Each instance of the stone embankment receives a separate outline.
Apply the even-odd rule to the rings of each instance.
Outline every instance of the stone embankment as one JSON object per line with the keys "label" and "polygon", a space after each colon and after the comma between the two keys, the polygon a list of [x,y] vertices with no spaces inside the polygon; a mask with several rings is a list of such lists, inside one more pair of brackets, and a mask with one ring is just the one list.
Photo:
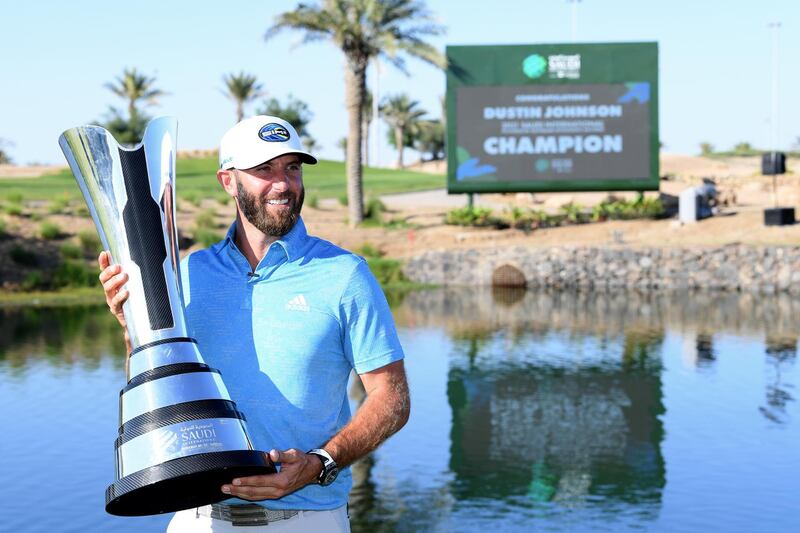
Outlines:
{"label": "stone embankment", "polygon": [[492,285],[592,289],[707,289],[766,293],[785,292],[800,294],[800,247],[760,247],[732,245],[718,248],[664,249],[598,248],[591,247],[464,249],[429,251],[410,259],[404,267],[405,275],[415,282],[448,286]]}

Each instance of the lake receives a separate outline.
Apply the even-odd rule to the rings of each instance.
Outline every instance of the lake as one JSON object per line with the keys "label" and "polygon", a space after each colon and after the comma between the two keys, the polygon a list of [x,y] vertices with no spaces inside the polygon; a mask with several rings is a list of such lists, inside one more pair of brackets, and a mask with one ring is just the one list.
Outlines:
{"label": "lake", "polygon": [[[467,531],[659,531],[784,532],[800,530],[800,416],[797,347],[800,330],[800,300],[791,297],[725,293],[543,292],[469,288],[419,291],[390,297],[404,348],[412,396],[412,416],[407,426],[371,456],[354,465],[350,510],[353,532]],[[118,394],[124,383],[124,349],[117,324],[103,307],[0,309],[0,451],[0,495],[4,517],[0,531],[163,531],[170,516],[119,518],[104,513],[104,490],[114,479],[113,441],[117,433]],[[361,392],[353,385],[350,400],[356,408]]]}

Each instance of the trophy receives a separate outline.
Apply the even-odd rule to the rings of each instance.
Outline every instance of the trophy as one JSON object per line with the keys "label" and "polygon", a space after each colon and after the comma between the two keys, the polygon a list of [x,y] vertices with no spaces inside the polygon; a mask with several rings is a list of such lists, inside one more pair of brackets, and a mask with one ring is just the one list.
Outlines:
{"label": "trophy", "polygon": [[164,117],[149,122],[141,144],[132,149],[121,148],[109,132],[98,126],[82,126],[65,131],[58,141],[85,199],[105,249],[110,251],[113,263],[121,264],[129,277],[126,287],[130,294],[123,307],[132,349],[127,366],[127,385],[120,391],[119,434],[115,442],[116,460],[115,482],[106,489],[106,511],[113,515],[136,516],[169,512],[216,503],[229,497],[219,489],[235,477],[273,473],[277,471],[267,455],[253,448],[242,414],[231,399],[218,371],[205,364],[194,339],[188,336],[183,312],[175,209],[176,119]]}

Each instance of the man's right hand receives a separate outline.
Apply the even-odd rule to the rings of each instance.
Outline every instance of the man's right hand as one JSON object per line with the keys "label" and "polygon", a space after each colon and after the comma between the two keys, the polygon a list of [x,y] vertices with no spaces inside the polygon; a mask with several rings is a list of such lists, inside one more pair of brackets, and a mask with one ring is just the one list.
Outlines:
{"label": "man's right hand", "polygon": [[126,345],[129,353],[132,349],[127,329],[125,318],[123,311],[123,304],[127,299],[129,295],[128,290],[121,288],[128,280],[128,275],[122,271],[121,265],[110,265],[111,257],[109,251],[102,251],[98,257],[98,261],[101,271],[99,278],[104,290],[107,304],[110,310],[123,328]]}

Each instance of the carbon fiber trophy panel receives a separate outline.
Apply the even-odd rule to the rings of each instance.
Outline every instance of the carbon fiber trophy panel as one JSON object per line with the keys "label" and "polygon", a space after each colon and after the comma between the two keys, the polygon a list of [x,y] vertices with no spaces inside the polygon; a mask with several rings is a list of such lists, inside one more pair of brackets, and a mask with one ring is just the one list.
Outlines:
{"label": "carbon fiber trophy panel", "polygon": [[205,364],[196,342],[187,335],[181,291],[175,201],[176,120],[164,117],[149,122],[141,144],[130,150],[119,146],[109,131],[93,125],[69,129],[58,140],[88,206],[105,249],[110,251],[113,263],[122,265],[129,278],[126,287],[130,295],[123,307],[132,347],[128,366],[127,385],[120,391],[119,434],[115,442],[116,462],[115,482],[106,490],[106,511],[114,515],[131,516],[165,513],[205,505],[229,498],[219,488],[236,477],[276,472],[267,455],[252,448],[243,416],[230,397],[219,372]]}

